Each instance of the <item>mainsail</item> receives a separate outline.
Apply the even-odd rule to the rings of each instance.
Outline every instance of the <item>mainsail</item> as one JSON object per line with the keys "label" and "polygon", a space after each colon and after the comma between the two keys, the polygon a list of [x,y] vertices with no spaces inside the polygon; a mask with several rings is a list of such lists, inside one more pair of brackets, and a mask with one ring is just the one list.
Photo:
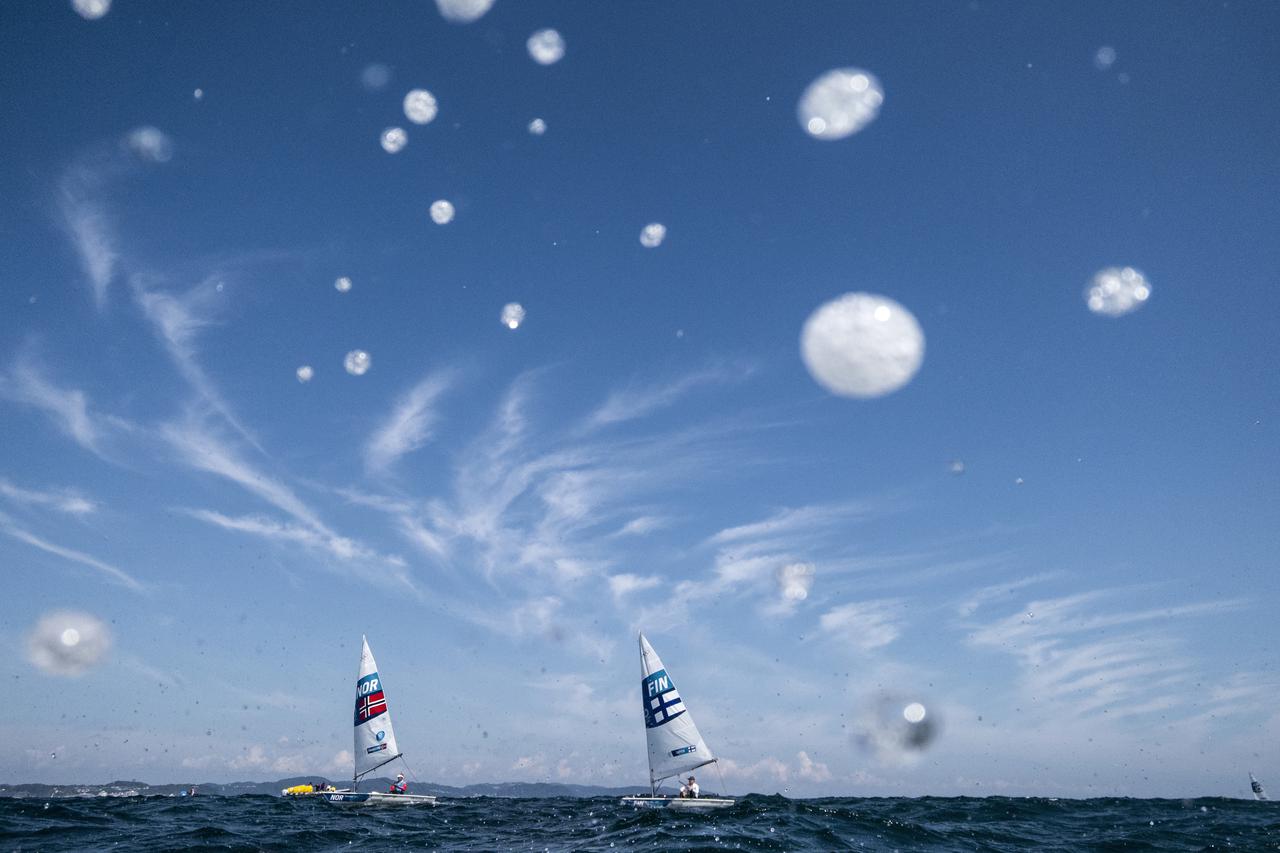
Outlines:
{"label": "mainsail", "polygon": [[1249,774],[1251,789],[1256,799],[1260,801],[1264,801],[1268,800],[1267,795],[1261,784],[1251,772]]}
{"label": "mainsail", "polygon": [[392,727],[383,685],[377,670],[377,666],[366,639],[362,637],[363,646],[357,683],[354,718],[354,781],[358,780],[365,775],[400,756]]}
{"label": "mainsail", "polygon": [[649,759],[651,788],[656,790],[658,782],[713,762],[717,760],[706,745],[683,702],[670,675],[642,632],[639,637],[642,668],[642,693]]}

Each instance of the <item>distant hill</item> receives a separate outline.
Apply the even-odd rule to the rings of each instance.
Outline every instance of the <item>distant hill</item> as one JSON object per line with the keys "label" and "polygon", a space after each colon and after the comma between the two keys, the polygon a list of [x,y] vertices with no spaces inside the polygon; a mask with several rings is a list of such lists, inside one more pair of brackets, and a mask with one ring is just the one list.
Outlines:
{"label": "distant hill", "polygon": [[[176,796],[192,787],[196,787],[198,795],[225,796],[260,795],[279,796],[282,789],[295,785],[322,782],[341,788],[350,784],[347,780],[335,781],[319,776],[302,776],[267,782],[197,783],[154,785],[138,781],[119,780],[101,784],[75,784],[53,785],[35,783],[21,784],[0,784],[0,797],[62,798],[67,797],[85,797]],[[451,797],[549,798],[556,797],[588,798],[606,796],[613,797],[646,792],[643,786],[611,787],[572,784],[515,782],[475,784],[460,787],[430,783],[414,783],[408,787],[411,793]],[[362,779],[361,790],[387,790],[392,782],[390,778]],[[673,795],[675,790],[663,789],[663,793]]]}

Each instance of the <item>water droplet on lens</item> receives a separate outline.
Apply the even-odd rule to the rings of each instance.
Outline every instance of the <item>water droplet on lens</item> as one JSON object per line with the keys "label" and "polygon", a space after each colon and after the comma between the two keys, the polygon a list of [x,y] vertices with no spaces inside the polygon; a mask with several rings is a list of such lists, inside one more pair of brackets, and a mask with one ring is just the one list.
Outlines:
{"label": "water droplet on lens", "polygon": [[1107,70],[1114,64],[1117,58],[1117,53],[1114,47],[1104,46],[1099,48],[1095,54],[1094,61],[1095,67],[1099,70]]}
{"label": "water droplet on lens", "polygon": [[421,125],[428,124],[436,118],[438,111],[438,104],[432,93],[424,89],[414,89],[406,94],[403,103],[403,110],[405,115],[411,122]]}
{"label": "water droplet on lens", "polygon": [[558,31],[548,28],[532,33],[527,42],[527,48],[530,56],[538,63],[542,65],[552,65],[564,57],[566,48],[565,41]]}
{"label": "water droplet on lens", "polygon": [[887,297],[864,293],[849,293],[818,308],[806,321],[801,338],[802,357],[810,373],[817,382],[835,394],[860,398],[879,397],[899,389],[912,379],[922,364],[925,346],[924,334],[914,316],[903,306]]}
{"label": "water droplet on lens", "polygon": [[449,223],[454,219],[455,211],[453,204],[447,200],[441,199],[432,203],[430,210],[430,217],[437,225],[444,225]]}
{"label": "water droplet on lens", "polygon": [[112,0],[72,0],[71,6],[79,15],[88,20],[96,20],[106,15],[110,10],[112,4]]}
{"label": "water droplet on lens", "polygon": [[547,123],[541,118],[535,118],[529,123],[528,128],[529,133],[536,136],[541,136],[547,131]]}
{"label": "water droplet on lens", "polygon": [[360,376],[366,373],[371,367],[371,357],[367,352],[358,349],[348,352],[344,359],[344,368],[350,374],[356,376]]}
{"label": "water droplet on lens", "polygon": [[665,238],[667,230],[665,225],[655,222],[647,225],[643,228],[639,238],[641,245],[647,248],[655,248],[661,245]]}
{"label": "water droplet on lens", "polygon": [[397,127],[391,127],[384,130],[381,135],[380,140],[382,148],[388,153],[395,154],[402,150],[407,143],[408,139],[407,134],[404,129]]}
{"label": "water droplet on lens", "polygon": [[352,289],[353,283],[350,277],[343,276],[336,279],[334,283],[334,286],[337,291],[341,293],[347,293]]}
{"label": "water droplet on lens", "polygon": [[495,0],[436,0],[437,7],[442,17],[453,23],[464,24],[473,22],[487,13],[494,4]]}
{"label": "water droplet on lens", "polygon": [[505,305],[502,310],[500,319],[502,323],[510,329],[515,330],[522,324],[526,313],[521,304],[513,302]]}
{"label": "water droplet on lens", "polygon": [[810,135],[822,140],[835,140],[844,138],[856,133],[874,121],[884,100],[883,90],[878,80],[868,72],[855,68],[842,68],[828,71],[813,81],[806,89],[797,106],[797,113],[800,124]]}
{"label": "water droplet on lens", "polygon": [[1089,309],[1094,313],[1114,317],[1123,316],[1142,306],[1151,296],[1151,286],[1142,273],[1131,267],[1118,268],[1113,267],[1101,270],[1093,278],[1084,291],[1084,298]]}
{"label": "water droplet on lens", "polygon": [[301,383],[307,383],[314,377],[314,371],[312,367],[308,365],[304,365],[297,368],[296,373],[297,380]]}
{"label": "water droplet on lens", "polygon": [[391,77],[391,69],[383,63],[374,63],[365,67],[361,74],[361,82],[364,88],[369,91],[377,91],[383,89],[389,84]]}

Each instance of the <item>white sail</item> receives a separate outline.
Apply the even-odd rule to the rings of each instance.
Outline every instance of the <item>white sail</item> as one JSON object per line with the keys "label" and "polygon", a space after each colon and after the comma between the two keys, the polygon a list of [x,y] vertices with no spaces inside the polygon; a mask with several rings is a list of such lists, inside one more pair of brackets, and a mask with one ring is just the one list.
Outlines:
{"label": "white sail", "polygon": [[393,731],[383,684],[377,670],[377,666],[366,639],[362,637],[363,645],[359,673],[357,680],[354,719],[354,776],[356,780],[400,756]]}
{"label": "white sail", "polygon": [[1256,800],[1263,801],[1269,800],[1268,799],[1267,795],[1261,784],[1250,771],[1249,775],[1251,788]]}
{"label": "white sail", "polygon": [[697,768],[716,760],[699,733],[677,690],[673,680],[647,639],[641,632],[639,639],[642,667],[642,695],[649,757],[651,786],[655,786],[660,781]]}

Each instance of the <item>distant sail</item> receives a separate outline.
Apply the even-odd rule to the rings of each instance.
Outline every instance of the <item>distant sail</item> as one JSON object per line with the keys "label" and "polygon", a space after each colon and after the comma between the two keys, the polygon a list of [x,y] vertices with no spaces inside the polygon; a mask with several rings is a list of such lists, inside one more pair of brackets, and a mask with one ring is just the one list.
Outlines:
{"label": "distant sail", "polygon": [[363,776],[400,756],[393,731],[384,688],[377,670],[377,666],[366,639],[362,638],[363,646],[356,688],[354,719],[354,777],[357,781]]}
{"label": "distant sail", "polygon": [[1261,784],[1251,772],[1249,774],[1251,789],[1256,799],[1260,801],[1267,801],[1268,799],[1267,795]]}
{"label": "distant sail", "polygon": [[655,651],[644,636],[640,634],[639,641],[642,663],[642,697],[652,786],[663,780],[716,761],[700,734],[681,698],[673,680]]}

